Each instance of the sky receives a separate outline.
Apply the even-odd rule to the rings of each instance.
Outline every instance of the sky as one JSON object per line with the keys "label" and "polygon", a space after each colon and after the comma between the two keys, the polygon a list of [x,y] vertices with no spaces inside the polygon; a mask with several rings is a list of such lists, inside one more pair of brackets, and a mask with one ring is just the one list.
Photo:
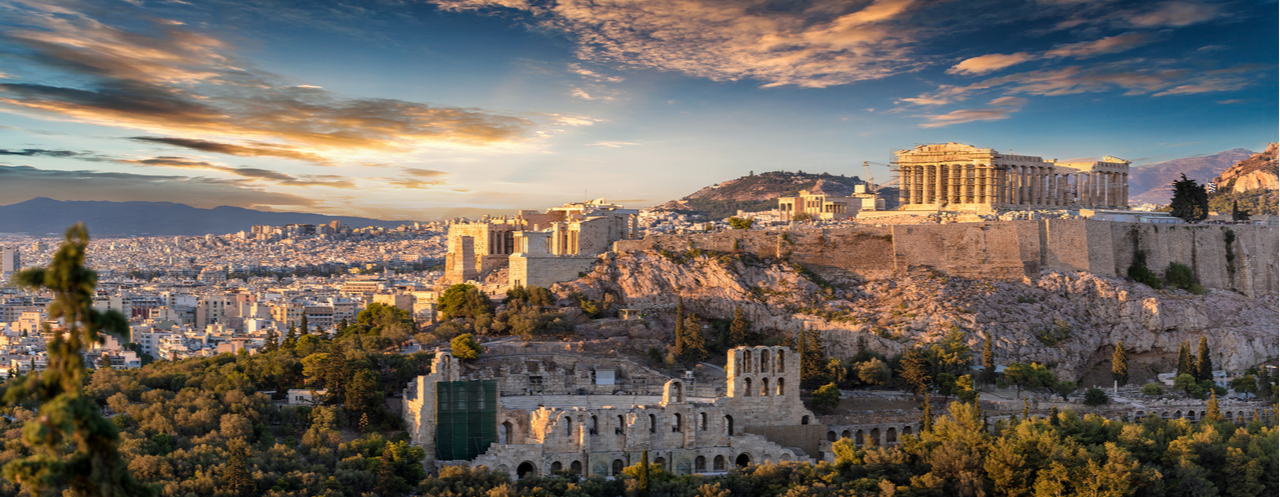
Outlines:
{"label": "sky", "polygon": [[1112,155],[1133,161],[1136,166],[1242,148],[1260,151],[1280,133],[1277,70],[1280,15],[1275,1],[952,0],[445,0],[299,1],[166,0],[0,1],[0,205],[42,196],[63,200],[137,200],[412,220],[511,213],[601,197],[633,207],[652,206],[752,172],[785,170],[866,176],[866,160],[877,183],[891,179],[892,152],[925,143],[956,142],[1061,160]]}

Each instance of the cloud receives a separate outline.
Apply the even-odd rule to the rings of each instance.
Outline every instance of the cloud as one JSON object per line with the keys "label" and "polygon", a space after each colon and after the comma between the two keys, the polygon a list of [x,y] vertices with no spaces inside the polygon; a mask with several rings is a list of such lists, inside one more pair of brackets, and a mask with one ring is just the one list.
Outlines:
{"label": "cloud", "polygon": [[1027,103],[1027,99],[1018,97],[1005,96],[997,98],[990,101],[988,105],[1001,106],[1006,106],[1021,107]]}
{"label": "cloud", "polygon": [[927,118],[928,122],[919,124],[919,127],[926,128],[932,128],[977,121],[990,121],[1007,119],[1016,109],[1009,109],[963,109],[940,115],[934,115],[922,116]]}
{"label": "cloud", "polygon": [[1248,85],[1249,81],[1239,78],[1208,78],[1195,83],[1177,86],[1153,95],[1157,97],[1161,96],[1193,94],[1220,91],[1231,91],[1240,89]]}
{"label": "cloud", "polygon": [[763,82],[766,87],[789,85],[820,88],[879,78],[918,67],[921,62],[907,53],[920,30],[907,22],[908,15],[916,5],[916,0],[876,0],[858,3],[742,1],[695,0],[618,0],[607,2],[565,1],[550,3],[503,0],[434,0],[445,10],[505,9],[531,16],[541,28],[565,32],[577,41],[577,58],[588,62],[673,71],[717,81],[734,81],[749,78]]}
{"label": "cloud", "polygon": [[393,99],[344,97],[314,86],[281,84],[276,76],[239,64],[227,43],[175,23],[156,20],[134,32],[116,28],[69,9],[34,4],[11,11],[23,20],[23,26],[5,30],[3,40],[18,50],[18,58],[37,71],[60,73],[67,85],[6,79],[0,86],[0,106],[29,114],[140,130],[182,138],[139,137],[154,142],[240,156],[271,156],[326,163],[358,153],[406,153],[425,146],[482,147],[520,143],[531,138],[537,125],[529,119],[472,108],[449,107]]}
{"label": "cloud", "polygon": [[301,160],[323,165],[331,164],[328,159],[319,155],[281,147],[258,143],[247,145],[230,144],[198,139],[185,138],[140,136],[128,138],[131,140],[150,143],[156,143],[187,148],[195,150],[244,157],[277,157]]}
{"label": "cloud", "polygon": [[967,59],[946,70],[947,74],[978,75],[983,74],[1001,69],[1024,62],[1038,58],[1038,57],[1025,52],[1020,52],[1012,54],[990,54]]}
{"label": "cloud", "polygon": [[1093,41],[1060,45],[1045,53],[1046,58],[1056,57],[1087,58],[1098,55],[1122,52],[1141,45],[1147,44],[1154,40],[1154,36],[1146,33],[1130,32]]}
{"label": "cloud", "polygon": [[1128,16],[1128,22],[1135,26],[1144,27],[1180,27],[1211,20],[1220,16],[1222,12],[1221,7],[1215,5],[1177,1],[1162,4],[1152,10]]}
{"label": "cloud", "polygon": [[590,146],[608,148],[620,148],[624,146],[630,146],[639,145],[639,143],[630,142],[614,141],[602,141],[593,143],[586,145]]}
{"label": "cloud", "polygon": [[317,202],[304,196],[275,192],[269,192],[243,185],[234,180],[223,180],[199,177],[167,176],[81,170],[72,171],[41,169],[28,166],[0,166],[0,197],[18,202],[41,196],[64,200],[90,200],[131,201],[143,199],[149,201],[181,203],[201,208],[209,208],[225,205],[259,209],[283,206],[312,206]]}
{"label": "cloud", "polygon": [[12,150],[0,149],[0,155],[23,156],[31,157],[36,156],[65,158],[66,157],[74,157],[82,154],[67,150],[33,149],[29,148],[20,150]]}
{"label": "cloud", "polygon": [[405,173],[418,178],[433,178],[447,175],[448,173],[436,170],[403,167],[402,169]]}
{"label": "cloud", "polygon": [[312,175],[294,176],[276,171],[250,167],[233,167],[180,157],[167,156],[145,159],[122,159],[117,162],[141,166],[148,166],[217,171],[241,177],[251,181],[263,181],[282,186],[325,186],[339,188],[352,188],[356,185],[351,180],[341,176],[333,175]]}

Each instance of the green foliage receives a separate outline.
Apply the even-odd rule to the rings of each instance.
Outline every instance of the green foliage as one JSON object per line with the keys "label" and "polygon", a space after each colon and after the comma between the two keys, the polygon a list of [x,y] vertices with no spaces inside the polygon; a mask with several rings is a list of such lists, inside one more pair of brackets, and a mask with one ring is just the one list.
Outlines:
{"label": "green foliage", "polygon": [[898,377],[903,380],[913,393],[913,398],[929,390],[933,382],[933,375],[924,353],[918,349],[911,349],[904,354],[899,362]]}
{"label": "green foliage", "polygon": [[[139,483],[128,470],[118,448],[120,441],[117,425],[103,418],[93,400],[81,391],[87,370],[82,355],[87,348],[103,341],[102,333],[114,334],[128,340],[128,325],[125,317],[117,312],[100,313],[91,308],[98,275],[84,266],[90,236],[83,224],[78,223],[67,230],[65,240],[47,268],[27,269],[14,276],[13,281],[19,286],[50,291],[55,297],[48,310],[50,320],[61,319],[65,326],[47,343],[48,365],[43,372],[29,374],[16,383],[8,385],[3,394],[3,407],[29,402],[38,406],[39,417],[26,422],[22,430],[21,443],[29,452],[23,457],[8,457],[3,468],[4,477],[19,484],[32,495],[54,492],[91,496],[148,496],[154,493],[152,489]],[[46,323],[43,332],[53,333]]]}
{"label": "green foliage", "polygon": [[1213,379],[1213,364],[1211,359],[1206,337],[1202,335],[1199,342],[1198,353],[1194,375],[1198,381],[1205,381]]}
{"label": "green foliage", "polygon": [[992,334],[989,330],[985,339],[982,353],[983,369],[982,378],[985,383],[989,384],[995,381],[996,373],[996,367],[994,359],[993,341]]}
{"label": "green foliage", "polygon": [[1054,392],[1061,396],[1064,401],[1067,401],[1070,394],[1076,391],[1077,385],[1074,381],[1064,380],[1053,385]]}
{"label": "green foliage", "polygon": [[1201,294],[1205,293],[1204,288],[1199,285],[1194,275],[1192,268],[1186,265],[1174,262],[1171,262],[1165,272],[1165,279],[1172,287],[1189,291],[1196,294]]}
{"label": "green foliage", "polygon": [[468,333],[457,336],[451,342],[451,353],[456,357],[462,359],[477,359],[481,354],[483,349],[480,343],[475,339],[473,335]]}
{"label": "green foliage", "polygon": [[1174,389],[1185,393],[1189,395],[1197,396],[1203,393],[1203,389],[1198,384],[1194,376],[1190,374],[1184,373],[1176,376],[1174,382]]}
{"label": "green foliage", "polygon": [[473,319],[484,314],[493,314],[495,306],[489,298],[472,285],[464,284],[455,284],[446,289],[441,295],[438,301],[438,308],[444,319],[465,318]]}
{"label": "green foliage", "polygon": [[1034,389],[1044,387],[1050,387],[1056,384],[1056,380],[1052,372],[1042,365],[1037,363],[1026,364],[1020,363],[1013,363],[1005,367],[1004,377],[1017,386],[1019,398],[1022,388]]}
{"label": "green foliage", "polygon": [[1143,395],[1152,396],[1156,396],[1163,395],[1164,391],[1163,387],[1159,384],[1155,383],[1149,383],[1144,385],[1140,390]]}
{"label": "green foliage", "polygon": [[856,369],[856,376],[858,380],[867,385],[886,385],[891,381],[892,372],[888,365],[879,359],[874,357],[866,361],[857,364]]}
{"label": "green foliage", "polygon": [[814,408],[827,411],[834,410],[839,404],[841,397],[841,393],[838,386],[834,383],[828,383],[817,390],[813,393],[811,402]]}
{"label": "green foliage", "polygon": [[1211,396],[1207,403],[1206,413],[1204,416],[1204,420],[1212,422],[1224,422],[1224,417],[1220,409],[1216,392],[1210,395]]}
{"label": "green foliage", "polygon": [[522,286],[516,286],[506,292],[506,298],[503,302],[509,306],[514,306],[521,307],[528,306],[539,307],[555,305],[556,301],[555,295],[548,289],[543,287],[533,286],[526,287]]}
{"label": "green foliage", "polygon": [[1090,406],[1099,406],[1108,403],[1110,399],[1106,392],[1097,388],[1090,388],[1085,392],[1084,404]]}
{"label": "green foliage", "polygon": [[726,345],[730,348],[746,344],[747,335],[751,330],[751,322],[746,319],[740,305],[735,308],[734,316],[732,321],[729,326],[728,341]]}
{"label": "green foliage", "polygon": [[363,310],[357,314],[355,323],[338,332],[339,337],[359,336],[386,337],[390,343],[400,343],[408,340],[416,326],[409,312],[390,305],[375,302],[370,304]]}
{"label": "green foliage", "polygon": [[1170,203],[1171,214],[1188,222],[1194,222],[1203,220],[1208,217],[1209,207],[1209,198],[1204,186],[1199,184],[1193,179],[1186,178],[1185,174],[1181,174],[1181,180],[1176,180],[1173,184],[1173,196]]}
{"label": "green foliage", "polygon": [[754,222],[754,219],[746,218],[731,217],[727,220],[732,229],[747,230],[751,228]]}
{"label": "green foliage", "polygon": [[1258,189],[1238,192],[1233,191],[1234,179],[1226,185],[1221,185],[1219,189],[1213,193],[1208,195],[1208,210],[1215,212],[1229,212],[1234,208],[1249,215],[1275,215],[1280,214],[1280,203],[1278,199],[1276,190]]}
{"label": "green foliage", "polygon": [[1155,289],[1159,289],[1163,287],[1163,283],[1157,275],[1146,266],[1146,258],[1145,251],[1139,250],[1135,250],[1134,259],[1127,271],[1128,276],[1134,280]]}
{"label": "green foliage", "polygon": [[1180,343],[1180,348],[1178,354],[1178,362],[1176,372],[1176,376],[1180,376],[1184,374],[1190,374],[1194,373],[1194,363],[1190,355],[1188,343],[1184,341]]}
{"label": "green foliage", "polygon": [[1036,338],[1043,344],[1047,346],[1052,347],[1070,338],[1072,333],[1071,325],[1067,321],[1060,319],[1055,319],[1052,327],[1040,329],[1034,331]]}
{"label": "green foliage", "polygon": [[683,212],[698,213],[712,219],[722,219],[734,215],[740,210],[744,212],[758,212],[772,210],[777,208],[777,199],[772,199],[763,201],[751,200],[740,201],[731,199],[719,200],[696,198],[685,201]]}

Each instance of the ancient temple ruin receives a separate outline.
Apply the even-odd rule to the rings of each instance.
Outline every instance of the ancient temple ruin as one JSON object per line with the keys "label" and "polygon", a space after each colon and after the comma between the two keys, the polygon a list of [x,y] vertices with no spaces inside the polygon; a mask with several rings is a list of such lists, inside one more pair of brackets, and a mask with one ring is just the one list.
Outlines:
{"label": "ancient temple ruin", "polygon": [[944,144],[930,144],[896,152],[896,169],[900,178],[900,210],[968,210],[977,211],[1047,209],[1127,209],[1129,161],[1109,156],[1099,161],[1075,162],[1059,162],[1055,159],[1046,160],[1036,156],[1002,154],[988,148],[980,148],[952,142]]}

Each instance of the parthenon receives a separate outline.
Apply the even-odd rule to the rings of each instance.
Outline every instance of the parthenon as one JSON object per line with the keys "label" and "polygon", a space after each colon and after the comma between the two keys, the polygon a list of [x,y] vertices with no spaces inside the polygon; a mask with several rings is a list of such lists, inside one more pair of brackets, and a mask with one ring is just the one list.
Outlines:
{"label": "parthenon", "polygon": [[900,208],[907,210],[973,210],[978,211],[1040,209],[1128,209],[1128,175],[1130,161],[1108,156],[1099,161],[1079,162],[1059,162],[1055,159],[1045,160],[1036,156],[1001,154],[994,150],[951,142],[944,144],[930,144],[895,152],[897,169],[900,179]]}

